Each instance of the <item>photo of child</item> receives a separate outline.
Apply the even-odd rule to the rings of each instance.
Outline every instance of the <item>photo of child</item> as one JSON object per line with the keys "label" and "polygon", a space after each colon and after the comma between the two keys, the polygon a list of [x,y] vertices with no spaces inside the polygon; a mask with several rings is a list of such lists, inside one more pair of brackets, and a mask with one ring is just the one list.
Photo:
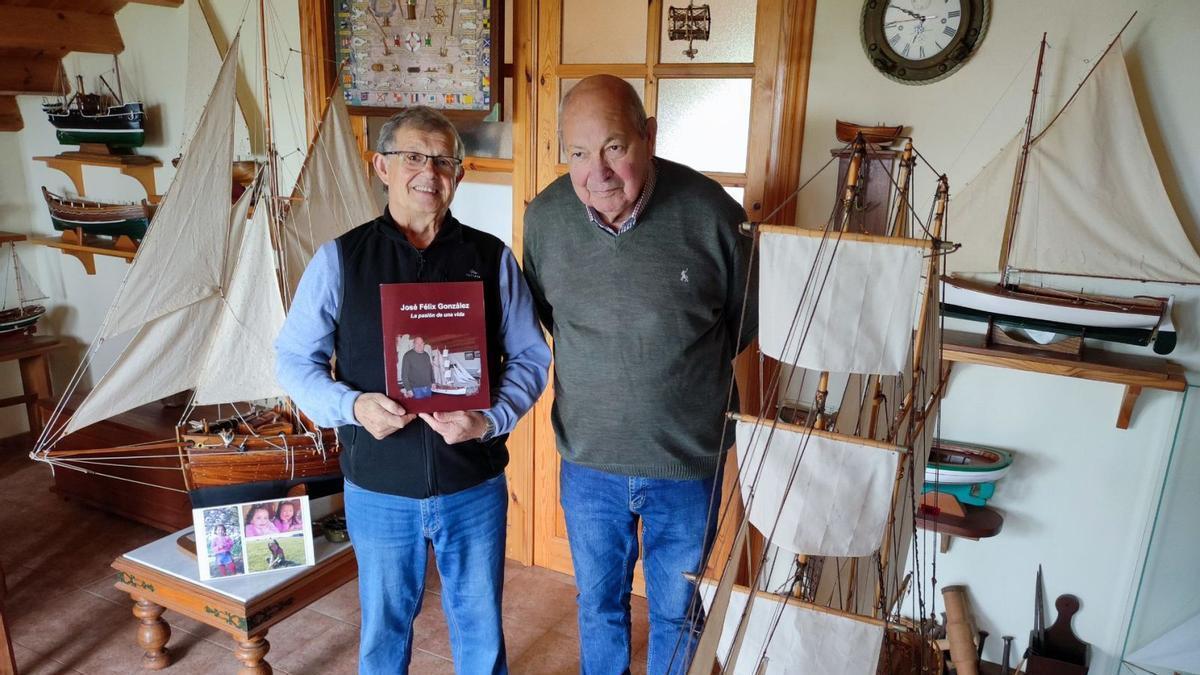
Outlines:
{"label": "photo of child", "polygon": [[300,531],[303,525],[303,519],[298,505],[294,500],[281,501],[276,507],[275,516],[272,521],[278,533],[287,533]]}
{"label": "photo of child", "polygon": [[242,557],[243,547],[237,509],[233,508],[209,509],[204,515],[205,530],[208,534],[207,539],[207,553],[209,577],[233,576],[245,573]]}
{"label": "photo of child", "polygon": [[248,572],[257,572],[280,569],[297,566],[305,559],[305,543],[302,535],[289,535],[291,536],[268,537],[247,543],[247,550]]}
{"label": "photo of child", "polygon": [[270,505],[259,503],[249,507],[246,514],[245,537],[253,537],[280,533],[273,522],[274,510]]}

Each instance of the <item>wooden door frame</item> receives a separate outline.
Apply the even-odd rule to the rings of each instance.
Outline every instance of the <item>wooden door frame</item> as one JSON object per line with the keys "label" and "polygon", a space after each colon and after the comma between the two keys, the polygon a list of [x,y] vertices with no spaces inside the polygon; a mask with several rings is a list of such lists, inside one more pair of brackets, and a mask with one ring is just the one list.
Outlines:
{"label": "wooden door frame", "polygon": [[[747,188],[743,201],[749,219],[757,221],[787,202],[800,183],[800,168],[816,0],[758,0],[754,62],[750,64],[660,64],[662,0],[650,0],[647,27],[647,57],[645,63],[596,65],[561,64],[561,26],[564,0],[529,0],[537,3],[537,51],[538,78],[534,102],[537,108],[533,174],[537,188],[543,188],[564,172],[557,151],[559,79],[577,78],[601,72],[645,81],[643,101],[649,111],[657,110],[658,84],[660,77],[753,77],[749,146],[746,175],[710,173],[723,183]],[[558,472],[549,466],[537,466],[537,458],[555,443],[549,418],[554,392],[545,394],[528,417],[534,425],[532,452],[535,496],[557,493]],[[556,538],[557,504],[534,502],[534,564],[569,572],[569,557],[560,545],[550,546],[546,543]],[[736,371],[744,401],[750,412],[760,411],[758,354],[756,347],[739,359]],[[772,216],[772,223],[794,225],[796,209],[794,204]],[[716,546],[727,549],[731,542],[730,532],[720,532]],[[726,471],[728,494],[736,472]],[[522,223],[514,219],[514,242]]]}

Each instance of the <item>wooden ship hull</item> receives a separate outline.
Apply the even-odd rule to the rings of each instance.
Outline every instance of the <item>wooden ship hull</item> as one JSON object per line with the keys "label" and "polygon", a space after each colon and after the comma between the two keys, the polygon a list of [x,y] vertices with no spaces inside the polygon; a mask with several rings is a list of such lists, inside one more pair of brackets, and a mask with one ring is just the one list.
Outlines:
{"label": "wooden ship hull", "polygon": [[306,431],[317,427],[303,415],[278,407],[210,424],[206,421],[190,423],[177,429],[184,479],[194,505],[256,500],[280,496],[300,484],[315,487],[325,485],[324,493],[341,490],[340,448],[335,430]]}
{"label": "wooden ship hull", "polygon": [[0,336],[21,333],[33,333],[36,329],[36,324],[46,312],[46,308],[41,305],[28,305],[28,306],[0,311]]}
{"label": "wooden ship hull", "polygon": [[[192,425],[175,427],[175,439],[161,439],[114,447],[83,447],[67,438],[70,449],[48,451],[47,457],[65,468],[78,469],[88,474],[106,464],[119,467],[117,480],[129,479],[155,488],[186,491],[193,507],[278,498],[303,484],[306,495],[321,496],[342,490],[342,475],[339,462],[341,448],[334,429],[319,429],[303,416],[294,419],[289,411],[273,409],[238,418],[238,422],[222,421],[196,428]],[[165,468],[174,476],[182,476],[182,486],[175,480],[159,486],[153,473],[162,473]],[[101,434],[90,434],[90,426],[76,433],[87,439],[104,438]]]}
{"label": "wooden ship hull", "polygon": [[51,124],[55,127],[59,143],[70,145],[89,143],[103,144],[110,147],[129,148],[142,147],[145,139],[144,123],[145,115],[143,104],[139,102],[128,102],[121,105],[103,107],[94,111],[83,107],[49,104],[42,106]]}
{"label": "wooden ship hull", "polygon": [[868,143],[883,145],[890,145],[902,134],[903,126],[870,126],[860,125],[836,119],[835,135],[839,142],[846,143],[852,143],[860,133],[863,140]]}
{"label": "wooden ship hull", "polygon": [[1028,330],[1065,336],[1076,336],[1142,346],[1152,345],[1155,353],[1168,354],[1174,349],[1177,339],[1176,331],[1171,319],[1169,299],[1144,297],[1126,298],[1071,293],[1020,285],[1003,286],[953,277],[943,277],[942,310],[949,317],[995,323],[1003,328]]}
{"label": "wooden ship hull", "polygon": [[42,191],[55,229],[61,231],[82,230],[84,234],[99,235],[113,237],[126,236],[136,240],[142,239],[145,235],[154,210],[153,206],[144,201],[140,204],[114,204],[82,199],[70,199],[55,194],[43,187]]}
{"label": "wooden ship hull", "polygon": [[975,445],[940,441],[933,444],[925,471],[925,482],[937,482],[943,484],[967,484],[999,480],[1011,469],[1012,455],[1004,450]]}

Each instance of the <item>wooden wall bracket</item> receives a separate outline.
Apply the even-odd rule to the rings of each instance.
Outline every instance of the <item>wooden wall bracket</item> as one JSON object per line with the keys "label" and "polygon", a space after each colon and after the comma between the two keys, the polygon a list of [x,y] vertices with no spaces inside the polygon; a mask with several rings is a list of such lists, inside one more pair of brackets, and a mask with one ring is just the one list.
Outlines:
{"label": "wooden wall bracket", "polygon": [[959,362],[993,366],[1126,385],[1118,412],[1116,428],[1128,429],[1136,401],[1145,388],[1182,392],[1188,385],[1181,365],[1164,359],[1091,350],[1078,357],[1048,353],[1043,351],[1019,350],[1011,347],[988,343],[984,335],[956,331],[945,331],[943,339],[943,360],[950,362]]}

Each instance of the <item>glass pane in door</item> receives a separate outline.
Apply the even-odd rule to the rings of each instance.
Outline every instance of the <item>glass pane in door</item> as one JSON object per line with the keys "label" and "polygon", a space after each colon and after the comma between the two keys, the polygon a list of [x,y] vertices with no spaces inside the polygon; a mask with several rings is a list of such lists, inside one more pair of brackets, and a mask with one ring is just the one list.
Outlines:
{"label": "glass pane in door", "polygon": [[701,171],[745,173],[748,146],[752,79],[739,79],[663,79],[659,81],[657,155],[684,164]]}
{"label": "glass pane in door", "polygon": [[607,0],[601,3],[590,0],[563,0],[561,62],[565,64],[595,64],[644,63],[646,58],[648,6],[645,0]]}

